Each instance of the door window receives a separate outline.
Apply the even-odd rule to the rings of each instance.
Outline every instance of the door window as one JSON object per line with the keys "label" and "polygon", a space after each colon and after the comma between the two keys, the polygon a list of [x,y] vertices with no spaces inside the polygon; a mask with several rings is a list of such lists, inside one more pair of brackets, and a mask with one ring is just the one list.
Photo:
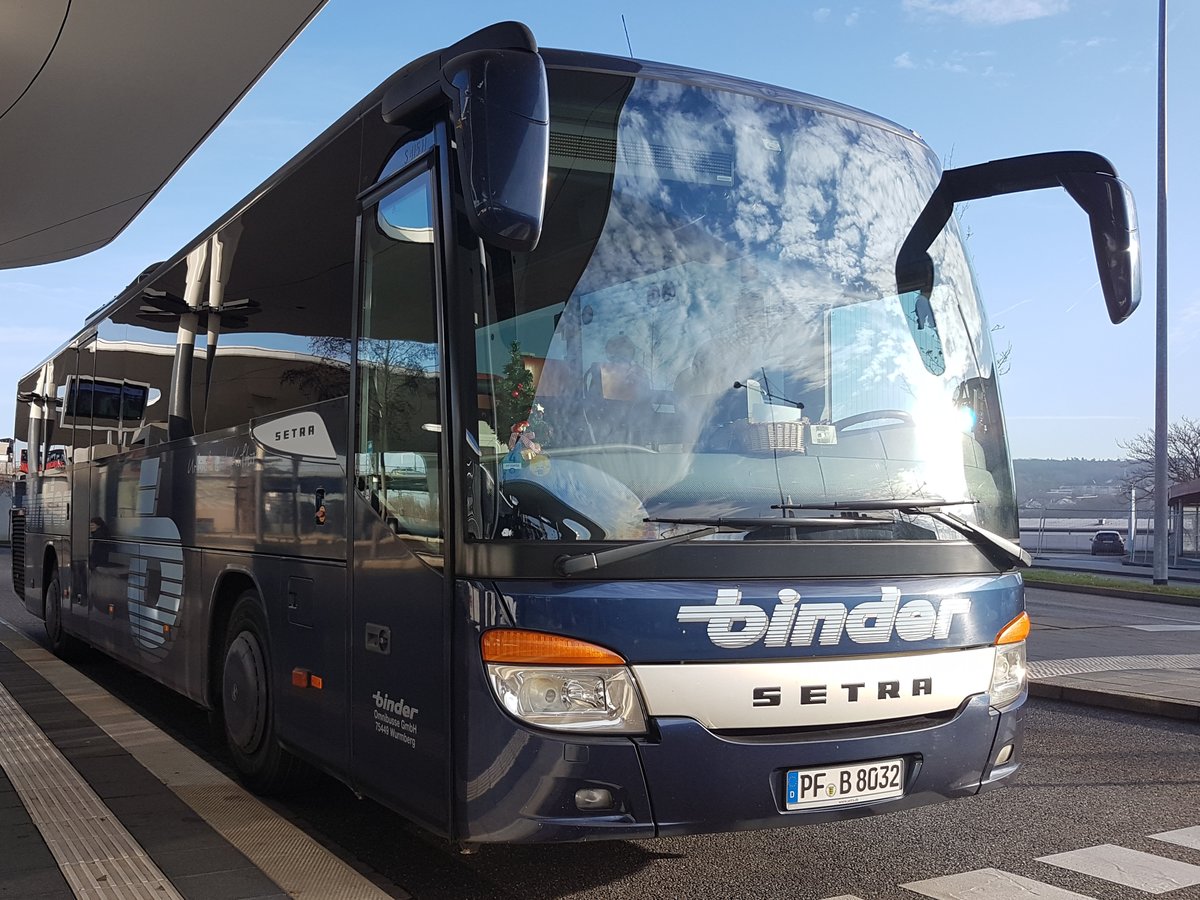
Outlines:
{"label": "door window", "polygon": [[363,214],[364,256],[362,310],[357,350],[358,420],[356,443],[356,483],[379,517],[399,536],[420,552],[441,554],[443,534],[440,495],[441,447],[441,354],[438,343],[433,186],[429,170],[413,177]]}

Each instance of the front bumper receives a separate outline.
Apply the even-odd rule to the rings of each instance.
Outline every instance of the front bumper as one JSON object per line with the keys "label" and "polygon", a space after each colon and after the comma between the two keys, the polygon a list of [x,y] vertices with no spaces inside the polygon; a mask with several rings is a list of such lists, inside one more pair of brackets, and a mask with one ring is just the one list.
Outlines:
{"label": "front bumper", "polygon": [[[525,728],[500,711],[481,683],[470,694],[470,718],[456,790],[456,837],[465,842],[534,842],[620,839],[784,827],[863,817],[971,795],[1004,784],[1020,767],[1021,722],[1026,694],[1001,711],[989,708],[987,695],[970,697],[948,718],[836,728],[790,735],[725,735],[714,733],[690,718],[664,717],[653,720],[651,736],[632,738],[552,734]],[[784,807],[784,780],[789,769],[868,761],[902,756],[906,763],[906,793],[900,798],[818,810],[787,811]],[[576,806],[576,792],[585,788],[609,790],[615,800],[610,810],[583,811]],[[1012,744],[1012,756],[1002,767],[992,764],[1001,748]]]}
{"label": "front bumper", "polygon": [[[886,722],[860,729],[834,729],[789,742],[726,737],[708,732],[692,720],[672,719],[658,722],[662,741],[640,747],[659,835],[756,829],[843,820],[894,811],[977,794],[983,785],[995,786],[1014,773],[1019,765],[1017,752],[1003,768],[988,765],[1002,746],[1019,741],[1021,700],[1001,713],[990,709],[984,694],[970,699],[946,722],[897,728],[888,734]],[[901,757],[906,762],[906,791],[901,798],[826,809],[789,811],[784,807],[784,780],[789,769],[859,762]]]}

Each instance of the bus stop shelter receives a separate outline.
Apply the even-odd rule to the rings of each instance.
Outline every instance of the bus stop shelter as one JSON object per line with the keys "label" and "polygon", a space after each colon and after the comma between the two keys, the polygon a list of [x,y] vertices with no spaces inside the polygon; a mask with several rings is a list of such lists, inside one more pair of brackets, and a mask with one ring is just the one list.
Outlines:
{"label": "bus stop shelter", "polygon": [[0,269],[37,265],[76,257],[104,246],[121,232],[317,12],[327,0],[257,0],[241,3],[168,3],[157,0],[108,0],[102,3],[73,3],[68,0],[16,0],[3,5],[0,69]]}
{"label": "bus stop shelter", "polygon": [[1170,513],[1172,539],[1171,556],[1180,561],[1187,561],[1200,566],[1200,479],[1172,486],[1168,493],[1168,502]]}

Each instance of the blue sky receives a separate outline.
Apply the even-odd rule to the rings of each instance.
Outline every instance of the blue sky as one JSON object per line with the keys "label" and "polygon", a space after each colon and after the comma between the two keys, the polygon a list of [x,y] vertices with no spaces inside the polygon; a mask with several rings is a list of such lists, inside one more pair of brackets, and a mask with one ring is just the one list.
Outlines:
{"label": "blue sky", "polygon": [[[174,254],[382,80],[410,60],[502,17],[525,21],[542,45],[627,55],[623,13],[635,56],[777,83],[870,110],[918,131],[942,158],[960,166],[1017,154],[1066,149],[1094,150],[1110,157],[1139,200],[1143,249],[1143,304],[1130,321],[1117,328],[1109,324],[1097,280],[1085,215],[1058,189],[973,202],[963,214],[970,250],[1000,348],[1011,345],[1011,369],[1001,380],[1013,456],[1114,458],[1123,455],[1118,443],[1152,427],[1154,415],[1157,4],[1149,0],[878,0],[874,2],[782,2],[510,3],[457,2],[451,17],[443,4],[329,0],[327,6],[131,226],[111,245],[84,258],[46,266],[0,272],[0,294],[8,317],[0,334],[0,382],[11,385],[81,326],[87,314],[108,300],[148,264]],[[1175,0],[1170,13],[1170,418],[1200,417],[1200,254],[1192,249],[1199,229],[1189,211],[1200,206],[1200,176],[1192,162],[1200,132],[1200,106],[1191,95],[1200,83],[1200,3]],[[0,399],[0,423],[12,423],[15,387]]]}

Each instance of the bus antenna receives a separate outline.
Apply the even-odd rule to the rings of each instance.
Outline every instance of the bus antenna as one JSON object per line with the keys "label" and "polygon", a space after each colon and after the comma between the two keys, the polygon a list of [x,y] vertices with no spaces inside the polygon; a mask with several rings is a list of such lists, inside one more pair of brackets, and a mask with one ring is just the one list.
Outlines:
{"label": "bus antenna", "polygon": [[621,14],[621,19],[626,38],[630,59],[634,58],[628,29],[624,14]]}

